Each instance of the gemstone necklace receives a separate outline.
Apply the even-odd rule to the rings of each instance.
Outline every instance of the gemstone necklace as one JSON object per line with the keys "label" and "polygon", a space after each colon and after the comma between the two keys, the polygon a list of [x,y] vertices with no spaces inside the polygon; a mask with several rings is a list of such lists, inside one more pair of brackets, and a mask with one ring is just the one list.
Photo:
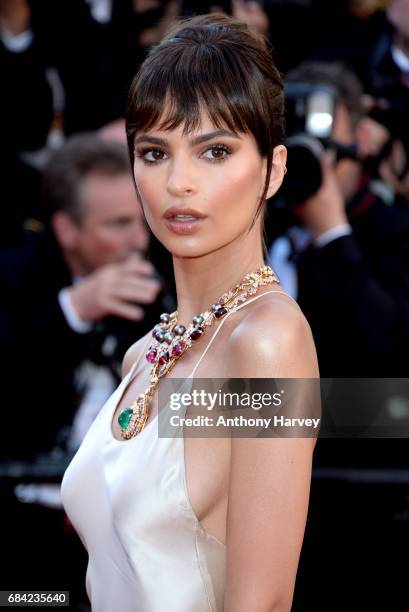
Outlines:
{"label": "gemstone necklace", "polygon": [[131,406],[123,409],[118,417],[118,423],[121,429],[121,437],[126,440],[136,436],[144,427],[151,411],[151,401],[160,379],[170,372],[177,361],[204,333],[206,327],[212,325],[215,319],[220,319],[230,311],[235,310],[240,303],[245,302],[248,296],[256,293],[260,286],[279,282],[270,266],[262,266],[254,272],[246,274],[238,284],[226,293],[206,311],[192,318],[192,322],[186,327],[177,322],[177,311],[170,314],[166,313],[161,314],[159,324],[155,325],[152,333],[153,339],[146,355],[147,361],[153,365],[150,374],[150,384],[144,393],[139,394]]}

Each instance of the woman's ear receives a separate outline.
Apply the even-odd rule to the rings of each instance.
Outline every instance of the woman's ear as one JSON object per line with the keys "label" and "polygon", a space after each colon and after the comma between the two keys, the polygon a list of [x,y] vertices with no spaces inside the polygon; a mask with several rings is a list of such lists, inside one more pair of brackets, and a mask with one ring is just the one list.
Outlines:
{"label": "woman's ear", "polygon": [[277,145],[273,151],[272,165],[269,183],[267,192],[266,199],[270,198],[277,192],[283,181],[286,172],[287,150],[284,145]]}

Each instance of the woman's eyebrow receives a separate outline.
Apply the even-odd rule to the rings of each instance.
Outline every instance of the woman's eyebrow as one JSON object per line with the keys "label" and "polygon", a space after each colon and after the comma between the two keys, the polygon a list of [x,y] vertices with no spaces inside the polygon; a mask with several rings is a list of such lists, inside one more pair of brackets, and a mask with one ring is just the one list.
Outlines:
{"label": "woman's eyebrow", "polygon": [[[237,139],[240,139],[240,136],[235,132],[223,129],[221,129],[212,132],[200,135],[190,140],[190,145],[195,146],[203,143],[209,140],[220,137],[229,137]],[[164,146],[170,146],[170,143],[166,139],[154,136],[142,134],[135,138],[134,145],[136,145],[142,142]]]}
{"label": "woman's eyebrow", "polygon": [[136,145],[142,142],[146,142],[151,144],[155,144],[164,146],[168,146],[169,145],[168,141],[162,138],[142,134],[134,139],[134,145]]}
{"label": "woman's eyebrow", "polygon": [[224,137],[229,137],[237,139],[240,139],[240,136],[235,132],[223,129],[221,129],[209,133],[200,135],[192,139],[190,142],[191,145],[194,146],[215,138]]}

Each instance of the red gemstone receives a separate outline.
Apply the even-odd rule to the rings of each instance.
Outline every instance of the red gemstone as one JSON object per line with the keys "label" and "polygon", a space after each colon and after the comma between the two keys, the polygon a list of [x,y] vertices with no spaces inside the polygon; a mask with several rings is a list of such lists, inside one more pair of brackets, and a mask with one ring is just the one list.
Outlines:
{"label": "red gemstone", "polygon": [[146,354],[146,358],[149,363],[154,363],[156,359],[157,352],[156,349],[153,349],[147,352],[149,353]]}
{"label": "red gemstone", "polygon": [[159,354],[159,358],[158,360],[160,364],[164,364],[168,362],[169,360],[169,355],[168,351],[164,351]]}
{"label": "red gemstone", "polygon": [[190,338],[193,340],[197,340],[202,335],[204,331],[203,328],[199,327],[195,327],[190,334]]}
{"label": "red gemstone", "polygon": [[172,349],[172,356],[174,356],[179,357],[183,352],[185,348],[185,344],[182,342],[179,342],[175,343]]}

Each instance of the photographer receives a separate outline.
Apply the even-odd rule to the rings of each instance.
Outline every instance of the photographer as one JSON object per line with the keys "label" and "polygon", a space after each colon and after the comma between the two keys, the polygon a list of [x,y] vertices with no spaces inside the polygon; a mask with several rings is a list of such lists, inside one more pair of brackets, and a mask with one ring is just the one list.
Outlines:
{"label": "photographer", "polygon": [[[409,340],[409,211],[387,205],[374,191],[367,168],[368,156],[381,148],[388,136],[382,134],[382,127],[367,121],[361,105],[362,88],[353,74],[338,64],[306,63],[287,75],[287,83],[300,83],[312,85],[329,86],[336,92],[330,147],[343,151],[342,159],[332,164],[328,161],[328,153],[322,156],[321,187],[303,201],[293,202],[291,210],[302,230],[290,231],[294,261],[297,269],[298,300],[311,325],[317,346],[321,376],[365,377],[407,376],[406,353]],[[296,170],[289,163],[288,186],[298,181]],[[370,141],[377,138],[380,131],[381,135],[379,144]],[[274,266],[274,245],[271,259]]]}
{"label": "photographer", "polygon": [[[311,512],[300,568],[303,582],[295,599],[295,610],[310,608],[338,610],[355,609],[398,609],[405,592],[404,567],[401,560],[407,545],[405,530],[399,526],[397,517],[398,495],[404,496],[408,486],[395,484],[392,474],[408,468],[407,439],[382,437],[387,428],[377,427],[380,422],[392,423],[397,430],[407,420],[394,416],[387,377],[407,377],[407,349],[409,341],[409,211],[382,200],[377,167],[383,163],[382,152],[390,135],[386,129],[367,117],[361,104],[362,88],[354,75],[339,64],[306,63],[287,75],[287,83],[308,91],[308,87],[319,88],[318,104],[303,104],[301,98],[288,99],[289,112],[288,131],[302,141],[300,136],[303,126],[316,129],[316,137],[326,124],[329,132],[326,137],[304,138],[309,147],[298,157],[294,153],[294,141],[288,142],[289,162],[282,198],[287,197],[287,202],[273,202],[272,213],[284,212],[288,224],[284,235],[273,243],[270,260],[285,287],[286,276],[276,266],[279,244],[290,246],[290,257],[283,262],[293,275],[293,291],[311,326],[317,348],[321,377],[330,379],[328,402],[323,408],[323,422],[329,435],[318,440],[314,461],[314,478],[311,496]],[[293,125],[291,114],[292,103],[305,109],[302,126]],[[325,104],[324,88],[332,95],[333,105]],[[310,589],[320,575],[320,594]],[[269,223],[274,225],[274,214]]]}

